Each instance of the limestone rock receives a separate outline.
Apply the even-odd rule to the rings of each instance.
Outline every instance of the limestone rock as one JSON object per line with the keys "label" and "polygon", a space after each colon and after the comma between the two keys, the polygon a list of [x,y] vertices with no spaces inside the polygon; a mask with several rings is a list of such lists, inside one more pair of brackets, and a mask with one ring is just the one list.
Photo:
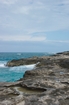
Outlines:
{"label": "limestone rock", "polygon": [[35,69],[31,70],[25,72],[24,77],[19,80],[19,81],[12,83],[0,83],[0,105],[69,105],[69,51],[66,52],[63,52],[55,54],[55,55],[39,57],[27,58],[28,59],[13,60],[8,62],[7,65],[8,66],[17,66],[21,65],[34,64],[38,62],[41,62],[37,64]]}

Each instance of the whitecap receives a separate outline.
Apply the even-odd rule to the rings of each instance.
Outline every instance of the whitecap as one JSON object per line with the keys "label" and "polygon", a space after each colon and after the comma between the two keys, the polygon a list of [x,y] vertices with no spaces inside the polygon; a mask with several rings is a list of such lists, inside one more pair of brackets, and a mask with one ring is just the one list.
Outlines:
{"label": "whitecap", "polygon": [[20,56],[21,54],[22,53],[18,53],[16,54]]}

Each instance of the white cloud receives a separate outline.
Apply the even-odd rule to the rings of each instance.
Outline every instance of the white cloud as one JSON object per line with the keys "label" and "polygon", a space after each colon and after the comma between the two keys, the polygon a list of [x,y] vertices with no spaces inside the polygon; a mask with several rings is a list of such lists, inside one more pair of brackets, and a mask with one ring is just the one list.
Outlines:
{"label": "white cloud", "polygon": [[51,43],[49,44],[54,43],[69,43],[69,40],[48,40],[46,36],[44,35],[2,35],[1,37],[0,35],[0,40],[3,41],[27,41],[34,42],[38,42]]}
{"label": "white cloud", "polygon": [[45,41],[46,39],[46,37],[44,36],[39,36],[41,37],[35,36],[37,37],[30,35],[23,35],[25,36],[21,35],[14,35],[16,36],[11,35],[13,36],[9,35],[2,36],[4,35],[0,36],[0,40],[3,41]]}
{"label": "white cloud", "polygon": [[35,37],[31,37],[30,41],[45,41],[46,39],[46,37],[44,36],[33,36]]}
{"label": "white cloud", "polygon": [[23,7],[18,7],[17,9],[13,11],[13,13],[20,14],[29,14],[29,12],[32,8],[29,6],[21,6]]}
{"label": "white cloud", "polygon": [[69,40],[46,40],[46,42],[53,43],[69,43]]}
{"label": "white cloud", "polygon": [[8,5],[13,4],[18,0],[0,0],[0,4],[1,3]]}
{"label": "white cloud", "polygon": [[[4,3],[5,4],[12,4],[17,1],[17,3],[13,4],[15,5],[11,7],[11,6],[7,9],[5,11],[2,7],[2,9],[0,8],[1,9],[1,13],[3,13],[3,10],[4,12],[4,13],[5,14],[1,15],[1,20],[0,24],[2,27],[8,29],[6,30],[10,29],[11,31],[11,24],[12,26],[13,31],[15,26],[16,28],[16,30],[25,31],[27,31],[26,35],[27,34],[28,34],[36,32],[41,32],[54,31],[58,30],[69,29],[69,0],[56,0],[58,1],[54,0],[33,0],[35,1],[31,0],[19,0],[21,1],[17,0],[0,0],[0,2]],[[5,21],[5,15],[9,15],[9,19],[6,19]],[[8,24],[7,26],[6,28],[6,24]]]}
{"label": "white cloud", "polygon": [[[42,9],[45,9],[45,7],[42,2],[39,1],[36,1],[31,4],[32,1],[30,0],[28,2],[26,0],[23,0],[22,5],[19,6],[15,8],[15,10],[13,10],[13,13],[16,13],[16,14],[27,14],[32,16],[35,11],[36,13]],[[37,11],[37,12],[36,11]]]}
{"label": "white cloud", "polygon": [[[31,5],[29,0],[28,4],[26,0],[23,0],[22,5],[16,8],[14,11],[20,15],[20,12],[22,17],[23,17],[23,18],[22,22],[23,20],[23,25],[21,24],[23,28],[29,30],[29,31],[34,30],[34,32],[48,31],[52,31],[64,29],[68,29],[69,27],[69,14],[68,16],[69,12],[69,2],[68,0],[64,0],[60,1],[60,0],[57,1],[53,0],[45,1],[47,0],[35,0]],[[27,16],[24,15],[25,13]],[[24,1],[24,5],[23,3]],[[23,16],[22,15],[23,14]]]}

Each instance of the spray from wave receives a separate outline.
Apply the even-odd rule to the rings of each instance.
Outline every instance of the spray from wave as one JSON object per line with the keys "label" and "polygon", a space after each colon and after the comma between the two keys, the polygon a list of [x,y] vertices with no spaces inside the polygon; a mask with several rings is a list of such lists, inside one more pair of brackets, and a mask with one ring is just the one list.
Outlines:
{"label": "spray from wave", "polygon": [[5,64],[6,66],[6,61],[0,61],[0,68],[5,68],[6,67]]}
{"label": "spray from wave", "polygon": [[26,65],[20,66],[10,67],[10,69],[8,70],[15,72],[24,72],[28,70],[31,70],[35,68],[38,63],[39,65],[39,62],[35,64]]}

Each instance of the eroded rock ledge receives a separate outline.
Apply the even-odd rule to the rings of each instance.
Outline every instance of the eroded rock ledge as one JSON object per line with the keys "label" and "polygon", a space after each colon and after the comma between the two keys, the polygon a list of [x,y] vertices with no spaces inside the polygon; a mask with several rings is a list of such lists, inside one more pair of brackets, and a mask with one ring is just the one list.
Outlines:
{"label": "eroded rock ledge", "polygon": [[34,70],[32,70],[26,71],[24,77],[19,80],[19,81],[12,83],[0,83],[0,105],[69,105],[69,51],[65,52],[58,53],[56,54],[51,56],[35,57],[26,59],[14,60],[8,62],[7,65],[8,66],[16,66],[29,64],[33,64],[39,62],[40,62]]}

